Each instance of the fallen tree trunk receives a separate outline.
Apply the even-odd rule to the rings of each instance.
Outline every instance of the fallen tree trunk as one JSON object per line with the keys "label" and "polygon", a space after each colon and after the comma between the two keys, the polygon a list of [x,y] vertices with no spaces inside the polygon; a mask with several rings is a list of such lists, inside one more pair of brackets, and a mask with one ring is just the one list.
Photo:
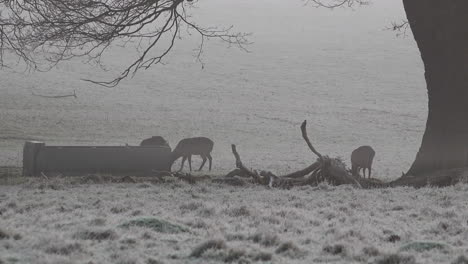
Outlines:
{"label": "fallen tree trunk", "polygon": [[463,179],[468,179],[468,169],[464,168],[435,172],[427,175],[409,176],[402,177],[394,181],[388,183],[382,182],[376,179],[367,179],[353,176],[346,168],[342,160],[330,158],[319,153],[312,145],[308,137],[306,127],[307,123],[305,120],[301,125],[301,130],[303,138],[312,152],[318,156],[317,161],[304,169],[281,176],[277,176],[269,171],[262,171],[258,173],[254,169],[253,171],[244,166],[237,151],[236,145],[232,145],[232,151],[236,160],[236,169],[226,176],[231,176],[236,175],[244,177],[251,177],[255,183],[265,185],[272,187],[289,188],[293,186],[310,185],[316,185],[322,182],[327,182],[333,185],[351,184],[363,189],[392,187],[403,186],[409,186],[417,188],[427,186],[432,186],[441,187],[453,185],[459,182]]}

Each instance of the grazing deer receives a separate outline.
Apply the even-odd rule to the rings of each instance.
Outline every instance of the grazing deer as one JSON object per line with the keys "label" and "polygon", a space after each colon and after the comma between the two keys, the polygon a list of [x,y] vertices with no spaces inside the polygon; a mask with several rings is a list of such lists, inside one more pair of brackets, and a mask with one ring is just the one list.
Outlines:
{"label": "grazing deer", "polygon": [[375,151],[369,146],[361,146],[354,150],[351,155],[352,172],[353,176],[355,176],[359,175],[359,170],[363,168],[363,175],[365,179],[365,172],[367,167],[368,171],[368,177],[371,178],[371,170],[373,159],[375,155]]}
{"label": "grazing deer", "polygon": [[141,141],[140,146],[166,146],[170,148],[170,146],[168,143],[163,137],[159,136],[152,136],[151,138],[143,139],[145,140]]}
{"label": "grazing deer", "polygon": [[211,172],[212,162],[212,158],[210,154],[213,148],[214,143],[211,139],[204,137],[195,137],[193,138],[187,138],[180,141],[172,152],[171,166],[178,158],[182,157],[182,162],[179,170],[180,172],[183,168],[185,160],[188,159],[190,171],[192,171],[191,160],[191,155],[200,155],[203,161],[198,171],[202,169],[205,164],[207,159],[209,160],[209,169]]}

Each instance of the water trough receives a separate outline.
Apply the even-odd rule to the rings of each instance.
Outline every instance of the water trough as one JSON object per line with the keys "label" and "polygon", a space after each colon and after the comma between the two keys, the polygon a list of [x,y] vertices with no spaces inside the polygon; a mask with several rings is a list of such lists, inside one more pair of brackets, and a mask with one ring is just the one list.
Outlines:
{"label": "water trough", "polygon": [[44,142],[34,141],[26,141],[23,150],[23,176],[35,176],[50,173],[76,174],[91,173],[116,174],[147,174],[154,170],[157,171],[166,171],[170,170],[170,160],[171,148],[163,146],[48,146]]}

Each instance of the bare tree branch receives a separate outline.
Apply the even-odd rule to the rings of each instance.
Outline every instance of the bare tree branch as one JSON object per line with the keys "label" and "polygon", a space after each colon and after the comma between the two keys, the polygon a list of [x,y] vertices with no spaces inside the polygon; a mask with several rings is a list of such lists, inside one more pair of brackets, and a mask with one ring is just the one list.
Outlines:
{"label": "bare tree branch", "polygon": [[407,32],[410,27],[409,23],[407,20],[403,20],[403,21],[396,23],[398,22],[392,22],[391,27],[388,27],[385,29],[395,31],[397,32],[397,36],[401,36],[405,37],[407,36]]}
{"label": "bare tree branch", "polygon": [[76,92],[74,89],[73,94],[59,95],[45,95],[37,94],[33,92],[32,91],[32,95],[45,98],[51,98],[55,99],[62,98],[72,97],[77,98]]}
{"label": "bare tree branch", "polygon": [[331,9],[339,7],[351,7],[355,5],[368,5],[370,2],[370,0],[306,0],[306,3],[311,3],[315,5],[316,7],[320,7],[331,8]]}
{"label": "bare tree branch", "polygon": [[321,154],[315,150],[315,149],[311,143],[307,135],[306,124],[307,126],[307,122],[305,119],[304,121],[301,125],[301,130],[303,138],[306,142],[308,146],[313,153],[317,155],[321,162],[323,159],[323,158]]}
{"label": "bare tree branch", "polygon": [[192,1],[186,2],[182,0],[0,0],[0,66],[9,66],[4,54],[11,54],[17,56],[31,69],[43,71],[49,70],[60,62],[76,58],[85,58],[102,66],[102,56],[110,48],[111,44],[136,45],[138,53],[133,61],[115,79],[108,81],[86,80],[98,84],[111,87],[116,85],[123,79],[133,76],[141,69],[147,69],[156,64],[162,63],[163,58],[170,53],[183,28],[190,32],[194,32],[200,36],[201,42],[197,56],[200,61],[204,43],[209,39],[219,39],[231,45],[244,49],[248,43],[247,38],[248,34],[242,33],[232,33],[232,26],[224,29],[216,28],[202,27],[190,21],[187,8],[194,6]]}

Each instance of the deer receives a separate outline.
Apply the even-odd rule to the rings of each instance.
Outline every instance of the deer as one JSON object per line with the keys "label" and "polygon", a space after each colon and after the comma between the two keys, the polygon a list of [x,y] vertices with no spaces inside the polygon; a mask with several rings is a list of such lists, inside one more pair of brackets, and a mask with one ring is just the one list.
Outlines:
{"label": "deer", "polygon": [[352,175],[354,176],[358,176],[360,171],[358,170],[363,169],[363,173],[364,179],[366,175],[365,172],[367,168],[368,170],[368,177],[370,180],[371,176],[371,170],[373,159],[375,155],[375,151],[369,146],[360,146],[352,152],[351,157],[352,170]]}
{"label": "deer", "polygon": [[148,138],[141,141],[140,146],[162,146],[171,148],[170,147],[170,146],[166,140],[163,137],[159,136],[153,136],[150,138]]}
{"label": "deer", "polygon": [[201,171],[206,162],[207,158],[209,161],[209,171],[211,171],[212,163],[212,159],[211,152],[213,148],[214,144],[212,140],[208,138],[204,137],[196,137],[192,138],[182,139],[177,145],[172,152],[171,162],[171,166],[178,158],[182,157],[181,167],[178,171],[182,171],[185,161],[188,160],[190,171],[192,171],[191,160],[191,155],[200,155],[203,161],[198,171]]}

